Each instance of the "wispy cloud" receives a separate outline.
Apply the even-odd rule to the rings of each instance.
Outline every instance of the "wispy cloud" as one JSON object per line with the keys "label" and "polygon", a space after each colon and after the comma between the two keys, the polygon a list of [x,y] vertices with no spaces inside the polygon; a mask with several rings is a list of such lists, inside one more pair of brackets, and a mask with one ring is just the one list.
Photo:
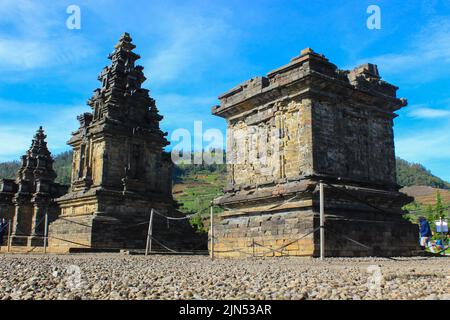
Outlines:
{"label": "wispy cloud", "polygon": [[450,157],[450,150],[449,146],[450,136],[450,132],[448,129],[450,126],[450,121],[444,125],[439,127],[434,130],[419,130],[415,133],[408,135],[403,135],[396,138],[396,155],[406,160],[423,164],[435,174],[446,181],[450,181],[449,161]]}
{"label": "wispy cloud", "polygon": [[156,102],[159,109],[164,118],[162,125],[167,130],[171,131],[180,128],[185,128],[189,130],[193,129],[194,121],[203,121],[205,126],[206,127],[215,126],[224,129],[225,123],[218,118],[211,115],[210,111],[217,99],[213,96],[182,95],[173,93],[155,95]]}
{"label": "wispy cloud", "polygon": [[[450,68],[450,43],[449,39],[450,29],[450,21],[447,19],[439,19],[431,22],[423,27],[422,31],[410,38],[408,45],[404,46],[404,49],[399,51],[385,54],[360,60],[360,62],[369,61],[378,64],[384,75],[402,75],[404,80],[412,82],[424,83],[449,74],[442,71],[445,67]],[[407,73],[407,78],[403,77]]]}
{"label": "wispy cloud", "polygon": [[433,119],[446,118],[450,118],[450,110],[446,109],[429,108],[429,107],[418,105],[420,106],[413,106],[409,108],[413,109],[407,114],[411,117],[421,119]]}
{"label": "wispy cloud", "polygon": [[[46,0],[38,2],[29,0],[2,0],[0,8],[0,69],[4,72],[10,71],[11,76],[17,71],[29,71],[34,69],[58,67],[65,64],[73,63],[86,57],[94,51],[85,38],[75,32],[67,30],[65,23],[66,14],[63,6],[52,6],[53,2]],[[5,77],[5,82],[9,77]]]}
{"label": "wispy cloud", "polygon": [[188,81],[197,78],[211,66],[212,61],[216,61],[230,52],[235,34],[231,26],[219,18],[215,17],[206,17],[199,15],[185,16],[185,19],[180,19],[180,12],[168,14],[160,20],[165,21],[161,28],[161,33],[165,35],[163,41],[154,48],[154,55],[144,61],[144,66],[152,72],[152,79],[154,83],[161,84],[167,83],[173,81]]}
{"label": "wispy cloud", "polygon": [[177,114],[181,114],[186,115],[186,113],[199,113],[203,114],[205,112],[204,108],[210,108],[216,101],[216,96],[200,96],[184,95],[173,93],[166,94],[156,95],[157,104],[163,108],[168,112],[173,112]]}
{"label": "wispy cloud", "polygon": [[406,135],[406,134],[401,135],[396,138],[396,154],[405,159],[421,163],[425,163],[429,161],[450,159],[450,150],[449,146],[450,138],[450,121],[448,121],[443,124],[431,129],[424,128],[423,130],[416,130],[415,133]]}
{"label": "wispy cloud", "polygon": [[7,143],[2,143],[1,148],[0,158],[0,162],[6,161],[19,160],[19,155],[25,152],[26,148],[26,145],[30,144],[32,135],[18,134],[18,132],[29,131],[29,128],[22,126],[16,126],[12,127],[8,126],[0,126],[0,139],[3,141],[7,141]]}
{"label": "wispy cloud", "polygon": [[[21,103],[12,101],[0,100],[0,115],[1,119],[9,119],[9,121],[0,121],[0,139],[1,143],[0,154],[0,161],[18,160],[19,156],[25,152],[30,146],[32,137],[39,126],[43,126],[47,135],[47,139],[50,151],[55,154],[68,149],[66,143],[70,136],[71,132],[75,130],[78,126],[76,118],[77,115],[88,109],[81,104],[77,105],[33,104]],[[20,121],[16,120],[20,115]]]}

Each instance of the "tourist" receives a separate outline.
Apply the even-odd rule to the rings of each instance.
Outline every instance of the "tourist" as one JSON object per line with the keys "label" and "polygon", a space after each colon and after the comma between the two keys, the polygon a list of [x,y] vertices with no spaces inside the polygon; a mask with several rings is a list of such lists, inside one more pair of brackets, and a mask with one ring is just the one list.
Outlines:
{"label": "tourist", "polygon": [[5,231],[7,227],[7,223],[5,218],[2,218],[0,221],[0,246],[4,245],[3,244],[3,238],[5,234]]}
{"label": "tourist", "polygon": [[432,232],[429,224],[427,220],[423,217],[419,217],[419,223],[420,241],[420,245],[423,251],[428,246],[431,235],[432,237]]}

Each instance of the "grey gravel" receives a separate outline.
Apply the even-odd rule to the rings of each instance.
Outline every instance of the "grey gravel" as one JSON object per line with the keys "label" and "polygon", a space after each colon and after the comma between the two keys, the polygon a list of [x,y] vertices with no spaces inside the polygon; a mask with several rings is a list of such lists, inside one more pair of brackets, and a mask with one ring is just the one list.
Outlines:
{"label": "grey gravel", "polygon": [[261,258],[241,260],[219,260],[211,261],[207,256],[183,256],[153,255],[148,257],[118,254],[33,255],[22,255],[2,254],[0,258],[0,299],[263,299],[353,299],[357,300],[374,299],[450,299],[450,258],[399,258],[395,261],[387,259],[363,258],[335,258],[322,261],[316,259],[291,257],[273,258]]}

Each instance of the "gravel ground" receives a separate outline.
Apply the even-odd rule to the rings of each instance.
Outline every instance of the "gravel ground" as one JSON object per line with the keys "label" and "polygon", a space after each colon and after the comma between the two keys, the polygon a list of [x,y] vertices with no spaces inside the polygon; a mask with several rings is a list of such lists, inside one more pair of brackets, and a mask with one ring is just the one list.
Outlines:
{"label": "gravel ground", "polygon": [[329,259],[322,261],[316,259],[292,257],[238,260],[219,260],[211,261],[207,256],[171,256],[155,255],[147,257],[117,254],[41,255],[5,255],[0,255],[0,299],[446,299],[450,299],[450,258],[400,258],[396,261],[385,259],[359,258],[345,259]]}

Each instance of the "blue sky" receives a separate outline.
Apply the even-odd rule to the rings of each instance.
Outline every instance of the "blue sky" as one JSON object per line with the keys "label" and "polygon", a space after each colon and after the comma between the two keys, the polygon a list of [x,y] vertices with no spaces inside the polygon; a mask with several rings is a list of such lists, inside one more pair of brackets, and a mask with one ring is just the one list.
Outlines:
{"label": "blue sky", "polygon": [[[192,131],[194,119],[203,121],[203,129],[218,128],[225,131],[225,121],[210,114],[210,107],[218,103],[217,96],[235,85],[256,75],[262,75],[286,63],[306,46],[324,54],[340,68],[350,69],[364,62],[377,63],[383,79],[400,87],[399,96],[408,98],[409,106],[400,111],[395,123],[396,154],[409,161],[420,162],[437,175],[450,181],[450,0],[331,1],[327,0],[305,1],[256,0],[252,1],[130,1],[0,0],[0,161],[18,159],[30,145],[32,136],[39,125],[44,125],[53,155],[68,149],[65,143],[77,126],[76,115],[89,110],[85,102],[98,85],[97,76],[103,67],[109,63],[106,57],[124,31],[131,32],[148,79],[144,86],[150,89],[164,118],[162,128],[170,133],[177,128],[185,128]],[[381,8],[381,30],[368,30],[366,8],[373,3]],[[81,8],[81,30],[71,30],[66,27],[67,7],[74,4]]]}

